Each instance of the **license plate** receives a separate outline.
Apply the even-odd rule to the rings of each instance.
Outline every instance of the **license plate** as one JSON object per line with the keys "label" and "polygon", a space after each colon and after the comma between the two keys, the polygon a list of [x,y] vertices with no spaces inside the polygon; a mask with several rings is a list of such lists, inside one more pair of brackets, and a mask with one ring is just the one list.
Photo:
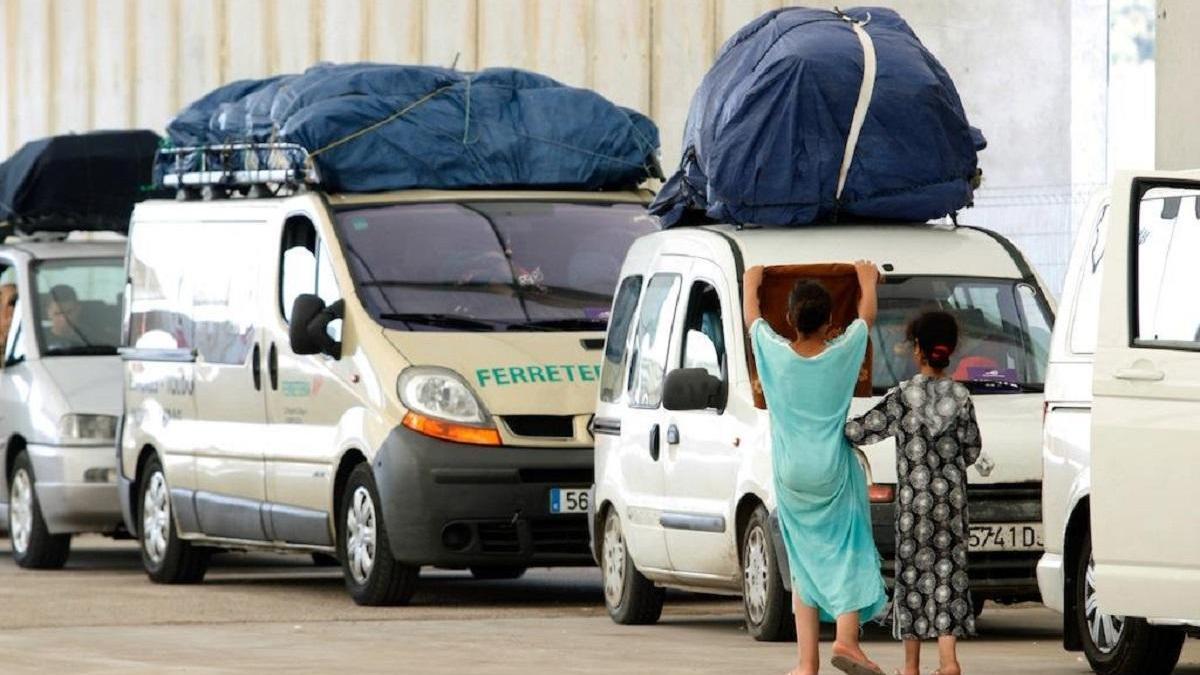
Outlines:
{"label": "license plate", "polygon": [[1039,551],[1044,549],[1042,523],[998,523],[996,524],[981,524],[971,525],[969,529],[969,547],[971,551],[993,552],[998,551]]}
{"label": "license plate", "polygon": [[580,489],[551,488],[550,493],[550,513],[555,514],[586,513],[588,508],[588,489]]}

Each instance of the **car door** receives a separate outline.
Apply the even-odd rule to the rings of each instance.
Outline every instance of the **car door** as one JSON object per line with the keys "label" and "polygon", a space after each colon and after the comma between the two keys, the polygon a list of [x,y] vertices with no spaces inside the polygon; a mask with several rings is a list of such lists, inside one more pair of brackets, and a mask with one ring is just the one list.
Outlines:
{"label": "car door", "polygon": [[[318,235],[310,218],[303,216],[289,216],[273,246],[277,256],[279,284],[264,304],[263,314],[268,317],[264,331],[264,347],[267,360],[266,396],[270,436],[264,447],[266,466],[266,497],[269,504],[272,539],[294,543],[332,545],[329,519],[336,506],[331,500],[334,465],[338,450],[337,426],[343,414],[356,402],[347,384],[346,361],[338,361],[324,354],[298,355],[291,350],[288,333],[293,302],[299,294],[316,294],[329,305],[343,298],[334,277],[328,246]],[[335,338],[340,338],[341,319],[330,324]]]}
{"label": "car door", "polygon": [[1200,514],[1194,504],[1195,477],[1200,474],[1200,312],[1196,297],[1196,262],[1200,257],[1200,172],[1119,175],[1114,183],[1107,245],[1093,386],[1091,518],[1098,598],[1105,613],[1171,619],[1200,619]]}
{"label": "car door", "polygon": [[662,460],[666,433],[662,423],[662,386],[672,350],[672,334],[679,310],[679,298],[690,264],[690,259],[674,256],[663,256],[658,259],[646,283],[630,349],[626,402],[620,425],[620,473],[624,481],[625,513],[621,514],[626,542],[638,568],[671,569],[661,517],[670,506],[666,493]]}
{"label": "car door", "polygon": [[[737,573],[736,546],[731,546],[730,504],[735,492],[739,461],[734,439],[738,436],[737,421],[726,415],[723,408],[685,411],[661,411],[665,432],[663,458],[667,502],[662,517],[670,560],[676,572],[726,577]],[[693,262],[684,295],[685,308],[675,333],[680,349],[671,360],[673,367],[702,368],[725,382],[728,391],[730,366],[726,346],[733,343],[732,328],[735,324],[728,312],[739,305],[731,300],[718,265],[697,258]]]}
{"label": "car door", "polygon": [[265,500],[264,451],[267,438],[259,301],[264,280],[262,252],[269,250],[267,223],[261,221],[205,222],[194,239],[186,243],[191,249],[187,262],[192,290],[192,332],[196,356],[193,395],[197,422],[192,426],[196,484],[195,505],[200,530],[210,536],[254,540],[266,539],[260,511]]}

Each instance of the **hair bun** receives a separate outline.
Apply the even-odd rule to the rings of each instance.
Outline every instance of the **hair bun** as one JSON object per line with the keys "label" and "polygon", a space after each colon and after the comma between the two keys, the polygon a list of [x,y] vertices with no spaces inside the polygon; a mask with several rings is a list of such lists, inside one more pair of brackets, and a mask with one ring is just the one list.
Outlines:
{"label": "hair bun", "polygon": [[930,351],[929,356],[933,361],[944,362],[948,360],[952,350],[946,345],[939,344],[934,346]]}

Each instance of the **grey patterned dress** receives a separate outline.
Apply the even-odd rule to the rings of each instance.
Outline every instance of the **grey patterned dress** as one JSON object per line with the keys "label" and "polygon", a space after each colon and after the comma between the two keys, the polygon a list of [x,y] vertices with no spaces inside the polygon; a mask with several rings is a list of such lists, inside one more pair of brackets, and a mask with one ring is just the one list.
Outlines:
{"label": "grey patterned dress", "polygon": [[893,633],[897,639],[935,639],[940,636],[964,637],[976,632],[967,571],[968,513],[966,491],[966,468],[977,460],[981,450],[981,439],[968,389],[954,381],[918,375],[889,391],[882,401],[871,410],[846,424],[846,436],[855,445],[870,445],[894,436],[897,449],[898,502],[896,512],[896,549]]}

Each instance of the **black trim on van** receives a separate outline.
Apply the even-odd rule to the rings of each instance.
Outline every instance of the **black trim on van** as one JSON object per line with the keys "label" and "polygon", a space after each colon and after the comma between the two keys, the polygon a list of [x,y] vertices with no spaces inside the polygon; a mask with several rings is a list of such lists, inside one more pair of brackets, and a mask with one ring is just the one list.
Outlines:
{"label": "black trim on van", "polygon": [[659,517],[660,524],[663,528],[681,530],[702,532],[723,533],[726,529],[726,522],[724,516],[696,513],[664,511]]}

